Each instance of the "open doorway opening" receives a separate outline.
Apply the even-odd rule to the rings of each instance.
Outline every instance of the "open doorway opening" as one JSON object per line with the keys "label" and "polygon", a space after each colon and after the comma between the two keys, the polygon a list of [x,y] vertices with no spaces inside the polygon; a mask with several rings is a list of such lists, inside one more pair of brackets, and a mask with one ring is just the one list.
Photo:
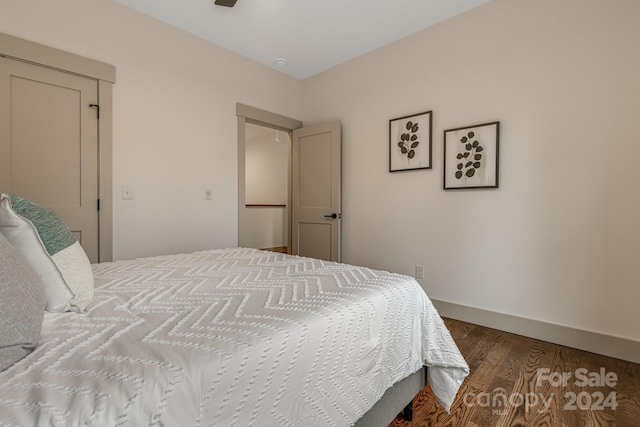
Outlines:
{"label": "open doorway opening", "polygon": [[289,253],[289,193],[289,163],[291,147],[290,133],[261,125],[250,123],[245,123],[245,221],[241,238],[243,242],[243,246],[278,252]]}
{"label": "open doorway opening", "polygon": [[[291,252],[291,132],[302,127],[301,121],[283,116],[243,104],[237,102],[236,109],[238,128],[238,241],[239,247],[268,248],[279,248]],[[260,140],[266,144],[277,145],[279,149],[287,148],[286,166],[282,167],[269,166],[270,172],[284,170],[286,174],[286,201],[281,203],[281,196],[267,198],[266,196],[281,191],[280,187],[274,184],[274,193],[260,194],[260,186],[246,183],[247,179],[252,180],[261,180],[260,169],[251,158],[262,150],[266,150],[268,146],[259,144]],[[275,238],[271,242],[260,240],[269,236],[280,236],[278,229],[279,224],[283,224],[283,235],[287,237],[282,244],[274,244]],[[286,204],[285,208],[278,206],[250,207],[255,204],[262,205],[275,204],[279,205]],[[247,141],[254,146],[249,148],[249,164],[247,164]],[[270,225],[261,226],[260,222],[266,223]],[[260,160],[256,163],[269,163]],[[280,221],[281,216],[285,217]]]}

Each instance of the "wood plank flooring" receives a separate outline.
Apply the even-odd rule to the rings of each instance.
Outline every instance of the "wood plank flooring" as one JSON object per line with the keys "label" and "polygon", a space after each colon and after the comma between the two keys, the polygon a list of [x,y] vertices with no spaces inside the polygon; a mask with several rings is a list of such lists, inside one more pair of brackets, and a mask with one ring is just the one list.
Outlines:
{"label": "wood plank flooring", "polygon": [[284,253],[288,253],[288,248],[285,246],[280,246],[282,247],[263,248],[260,249],[262,250],[274,252]]}
{"label": "wood plank flooring", "polygon": [[389,427],[463,426],[468,427],[510,426],[568,426],[601,426],[640,427],[640,365],[517,335],[450,319],[444,319],[457,345],[470,366],[471,372],[462,385],[449,415],[437,403],[428,385],[414,400],[414,416],[412,422],[405,422],[399,415]]}

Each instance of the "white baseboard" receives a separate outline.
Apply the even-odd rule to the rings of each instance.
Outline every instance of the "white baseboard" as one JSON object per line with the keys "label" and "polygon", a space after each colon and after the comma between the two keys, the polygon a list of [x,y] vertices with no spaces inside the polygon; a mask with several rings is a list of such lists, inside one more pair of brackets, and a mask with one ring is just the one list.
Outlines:
{"label": "white baseboard", "polygon": [[640,363],[640,342],[632,340],[569,327],[482,309],[439,300],[431,300],[442,317],[446,317],[528,337],[628,361],[635,363]]}

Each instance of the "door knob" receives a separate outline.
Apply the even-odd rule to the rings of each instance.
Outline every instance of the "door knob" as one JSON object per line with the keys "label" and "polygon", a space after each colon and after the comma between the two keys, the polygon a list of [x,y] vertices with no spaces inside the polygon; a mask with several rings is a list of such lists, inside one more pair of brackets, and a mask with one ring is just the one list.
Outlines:
{"label": "door knob", "polygon": [[337,218],[337,214],[335,213],[334,213],[330,215],[324,215],[325,218],[330,218],[335,219]]}

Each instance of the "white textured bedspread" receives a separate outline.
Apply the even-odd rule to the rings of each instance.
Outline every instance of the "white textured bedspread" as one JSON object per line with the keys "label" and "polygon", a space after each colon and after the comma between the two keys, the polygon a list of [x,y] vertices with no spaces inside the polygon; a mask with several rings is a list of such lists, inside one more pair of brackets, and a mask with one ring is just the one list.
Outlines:
{"label": "white textured bedspread", "polygon": [[406,276],[346,265],[243,248],[208,251],[94,265],[97,295],[87,314],[70,313],[45,315],[40,347],[29,356],[0,374],[0,425],[39,426],[147,426],[349,426],[362,416],[391,385],[426,365],[433,391],[447,410],[469,368],[430,301],[416,281]]}

